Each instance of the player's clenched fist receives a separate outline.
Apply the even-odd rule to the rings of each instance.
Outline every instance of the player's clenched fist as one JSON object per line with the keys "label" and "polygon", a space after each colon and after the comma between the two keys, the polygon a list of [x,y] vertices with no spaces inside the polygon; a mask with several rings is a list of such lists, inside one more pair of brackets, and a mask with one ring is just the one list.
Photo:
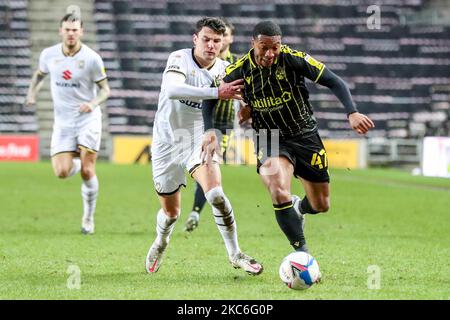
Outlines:
{"label": "player's clenched fist", "polygon": [[374,123],[373,122],[370,118],[365,115],[358,112],[353,112],[355,113],[350,114],[348,119],[353,130],[360,134],[364,134],[368,132],[369,130],[370,129],[375,127]]}
{"label": "player's clenched fist", "polygon": [[88,102],[86,103],[84,103],[80,106],[79,111],[81,113],[88,113],[93,111],[95,107],[90,103]]}
{"label": "player's clenched fist", "polygon": [[239,124],[243,124],[244,123],[251,118],[251,108],[247,105],[246,105],[239,110],[238,114]]}
{"label": "player's clenched fist", "polygon": [[218,97],[220,100],[224,100],[233,99],[242,100],[242,94],[241,90],[243,89],[243,79],[239,79],[229,83],[222,82],[219,87],[218,90]]}
{"label": "player's clenched fist", "polygon": [[36,104],[36,100],[35,97],[27,96],[25,102],[25,106],[27,107],[31,107],[35,105]]}

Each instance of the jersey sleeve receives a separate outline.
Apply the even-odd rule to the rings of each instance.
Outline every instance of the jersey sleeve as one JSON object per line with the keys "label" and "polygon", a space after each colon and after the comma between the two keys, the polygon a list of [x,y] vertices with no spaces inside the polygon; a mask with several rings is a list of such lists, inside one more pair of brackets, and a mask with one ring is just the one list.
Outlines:
{"label": "jersey sleeve", "polygon": [[237,80],[242,78],[241,73],[241,71],[242,63],[238,63],[241,61],[238,61],[234,63],[229,65],[225,68],[225,74],[223,78],[223,81],[227,83]]}
{"label": "jersey sleeve", "polygon": [[304,52],[293,50],[289,48],[283,48],[282,51],[287,57],[287,59],[292,68],[300,73],[307,78],[315,82],[319,80],[325,68],[325,65],[308,54]]}
{"label": "jersey sleeve", "polygon": [[49,73],[49,69],[48,69],[46,56],[47,52],[47,50],[43,50],[40,55],[39,60],[39,71],[42,73],[47,74]]}
{"label": "jersey sleeve", "polygon": [[165,73],[171,71],[180,73],[187,77],[187,70],[188,68],[186,60],[183,54],[179,52],[175,52],[171,53],[168,59],[166,68],[164,72]]}
{"label": "jersey sleeve", "polygon": [[94,56],[92,68],[91,70],[92,78],[94,82],[98,82],[103,80],[107,78],[106,72],[103,61],[99,54],[97,54]]}

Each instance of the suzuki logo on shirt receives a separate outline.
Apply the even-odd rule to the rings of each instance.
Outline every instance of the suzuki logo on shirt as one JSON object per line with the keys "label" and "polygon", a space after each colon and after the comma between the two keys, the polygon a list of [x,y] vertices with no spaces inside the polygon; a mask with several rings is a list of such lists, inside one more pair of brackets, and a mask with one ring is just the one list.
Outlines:
{"label": "suzuki logo on shirt", "polygon": [[201,103],[191,101],[187,100],[178,100],[182,103],[190,107],[196,108],[197,109],[201,109]]}
{"label": "suzuki logo on shirt", "polygon": [[63,73],[62,77],[66,80],[70,80],[72,77],[72,72],[71,74],[70,70],[65,70]]}

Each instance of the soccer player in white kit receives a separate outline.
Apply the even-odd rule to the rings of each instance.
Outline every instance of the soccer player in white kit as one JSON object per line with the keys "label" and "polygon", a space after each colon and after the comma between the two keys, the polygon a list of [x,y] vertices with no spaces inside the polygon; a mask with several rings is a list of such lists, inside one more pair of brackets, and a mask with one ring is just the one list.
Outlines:
{"label": "soccer player in white kit", "polygon": [[95,164],[100,145],[102,128],[100,104],[106,101],[109,96],[110,92],[102,58],[93,50],[81,43],[83,28],[81,18],[74,14],[65,14],[60,23],[60,34],[63,42],[43,50],[40,56],[38,70],[33,75],[26,99],[26,105],[30,106],[35,104],[37,94],[46,75],[50,73],[51,91],[54,107],[54,122],[51,143],[51,149],[52,165],[56,176],[60,178],[68,178],[81,171],[82,182],[81,191],[83,202],[82,234],[94,234],[94,215],[99,187],[98,179],[95,172]]}
{"label": "soccer player in white kit", "polygon": [[225,244],[229,260],[234,268],[240,268],[252,275],[260,274],[263,270],[262,265],[241,251],[238,243],[237,230],[232,207],[221,186],[221,174],[217,158],[205,165],[201,160],[201,145],[203,133],[203,123],[201,105],[202,99],[227,99],[240,98],[241,80],[221,85],[217,88],[211,87],[211,81],[220,79],[228,63],[218,58],[225,29],[223,21],[217,18],[203,18],[197,22],[195,32],[193,36],[194,48],[175,51],[170,54],[163,76],[157,112],[155,117],[153,133],[152,156],[153,179],[161,207],[157,214],[156,229],[157,235],[148,252],[146,259],[146,270],[150,273],[156,273],[160,266],[176,221],[179,217],[181,204],[181,186],[186,186],[185,170],[201,185],[208,203],[212,206],[214,218]]}

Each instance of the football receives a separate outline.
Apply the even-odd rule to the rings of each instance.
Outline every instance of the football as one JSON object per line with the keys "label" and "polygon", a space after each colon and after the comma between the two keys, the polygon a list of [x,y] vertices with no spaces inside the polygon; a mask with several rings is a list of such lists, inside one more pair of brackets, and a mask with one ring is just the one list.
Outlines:
{"label": "football", "polygon": [[284,258],[280,266],[279,270],[279,274],[281,279],[289,288],[297,290],[302,290],[310,288],[313,284],[319,281],[321,276],[318,263],[316,259],[308,253],[304,252],[293,252]]}

